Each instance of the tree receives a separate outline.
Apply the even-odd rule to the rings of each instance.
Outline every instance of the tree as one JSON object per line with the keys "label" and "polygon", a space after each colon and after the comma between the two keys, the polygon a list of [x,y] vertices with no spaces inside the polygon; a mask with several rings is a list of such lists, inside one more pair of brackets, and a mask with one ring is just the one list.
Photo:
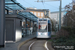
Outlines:
{"label": "tree", "polygon": [[75,27],[75,12],[73,11],[73,7],[69,5],[67,5],[66,4],[65,9],[67,12],[65,16],[64,14],[64,26]]}

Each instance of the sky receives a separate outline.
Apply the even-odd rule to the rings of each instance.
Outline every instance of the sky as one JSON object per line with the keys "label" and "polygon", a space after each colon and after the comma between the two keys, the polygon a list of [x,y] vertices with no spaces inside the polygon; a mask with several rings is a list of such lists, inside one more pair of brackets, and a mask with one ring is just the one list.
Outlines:
{"label": "sky", "polygon": [[[38,0],[17,0],[19,3],[25,7],[29,8],[30,7],[40,9],[49,9],[51,13],[52,12],[59,11],[60,1],[55,1],[45,2],[41,3],[43,2],[34,2]],[[62,0],[62,8],[66,7],[64,6],[67,5],[73,1],[71,0]]]}

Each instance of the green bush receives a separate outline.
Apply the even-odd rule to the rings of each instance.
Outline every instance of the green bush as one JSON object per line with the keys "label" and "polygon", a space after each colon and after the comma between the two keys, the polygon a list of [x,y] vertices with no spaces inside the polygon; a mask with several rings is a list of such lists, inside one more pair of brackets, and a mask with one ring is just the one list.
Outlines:
{"label": "green bush", "polygon": [[60,29],[56,34],[56,36],[57,38],[62,37],[68,37],[69,36],[69,32],[63,29]]}
{"label": "green bush", "polygon": [[[74,46],[75,48],[75,28],[67,27],[62,27],[61,30],[60,29],[57,33],[59,34],[56,34],[60,36],[59,37],[55,39],[52,40],[53,44],[51,45],[56,46]],[[64,35],[66,34],[66,33],[68,34],[70,35],[65,37]],[[70,33],[67,33],[68,31]],[[66,32],[66,31],[67,31],[67,32]]]}
{"label": "green bush", "polygon": [[64,37],[60,37],[57,39],[53,41],[56,43],[66,42],[66,38]]}
{"label": "green bush", "polygon": [[75,27],[63,27],[61,28],[67,31],[71,34],[75,34]]}

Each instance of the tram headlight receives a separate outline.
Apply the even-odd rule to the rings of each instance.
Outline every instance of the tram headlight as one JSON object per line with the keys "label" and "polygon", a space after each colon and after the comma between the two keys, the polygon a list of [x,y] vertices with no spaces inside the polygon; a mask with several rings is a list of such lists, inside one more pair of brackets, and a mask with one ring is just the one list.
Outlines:
{"label": "tram headlight", "polygon": [[38,33],[38,35],[41,35],[41,33]]}
{"label": "tram headlight", "polygon": [[44,33],[44,35],[47,35],[47,33]]}

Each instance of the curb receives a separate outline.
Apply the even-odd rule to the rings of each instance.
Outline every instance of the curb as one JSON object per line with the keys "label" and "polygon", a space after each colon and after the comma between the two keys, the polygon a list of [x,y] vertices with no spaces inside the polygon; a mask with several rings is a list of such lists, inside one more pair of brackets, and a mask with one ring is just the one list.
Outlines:
{"label": "curb", "polygon": [[19,49],[22,45],[35,38],[36,37],[26,40],[23,42],[19,44],[18,49],[19,50]]}

